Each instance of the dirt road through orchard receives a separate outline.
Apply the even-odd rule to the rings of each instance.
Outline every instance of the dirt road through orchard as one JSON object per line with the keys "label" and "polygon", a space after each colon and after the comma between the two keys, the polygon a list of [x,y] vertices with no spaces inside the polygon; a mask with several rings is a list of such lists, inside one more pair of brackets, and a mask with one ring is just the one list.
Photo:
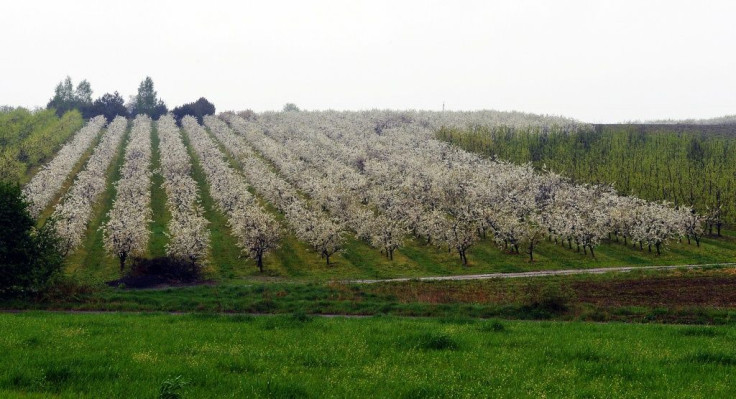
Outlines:
{"label": "dirt road through orchard", "polygon": [[421,281],[444,281],[475,280],[505,278],[522,278],[564,275],[591,274],[599,274],[615,272],[629,272],[637,270],[663,270],[686,269],[713,267],[736,267],[736,263],[720,263],[716,264],[702,264],[680,265],[658,266],[635,266],[615,267],[584,269],[552,270],[509,273],[495,273],[463,275],[422,277],[382,279],[370,279],[348,280],[344,283],[363,284],[370,284],[386,282]]}

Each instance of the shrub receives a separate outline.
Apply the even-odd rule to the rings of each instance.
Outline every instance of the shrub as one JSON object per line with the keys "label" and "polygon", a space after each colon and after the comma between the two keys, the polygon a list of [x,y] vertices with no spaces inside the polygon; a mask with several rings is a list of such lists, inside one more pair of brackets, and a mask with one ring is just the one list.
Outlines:
{"label": "shrub", "polygon": [[293,103],[286,103],[283,107],[282,111],[285,112],[300,112],[300,108],[297,105]]}
{"label": "shrub", "polygon": [[29,292],[39,291],[45,288],[50,280],[63,266],[63,256],[60,250],[60,241],[56,231],[53,219],[48,221],[41,228],[36,228],[36,221],[29,215],[28,204],[23,197],[20,186],[12,183],[0,182],[0,238],[0,295],[13,295]]}
{"label": "shrub", "polygon": [[177,123],[177,124],[181,125],[181,121],[183,117],[188,115],[196,118],[199,124],[203,124],[203,117],[206,115],[214,115],[216,110],[215,105],[210,102],[205,98],[201,97],[196,102],[184,104],[173,109],[172,112]]}
{"label": "shrub", "polygon": [[523,310],[532,318],[536,319],[541,318],[545,319],[557,315],[561,315],[568,311],[573,298],[570,290],[554,283],[551,283],[542,285],[530,284],[526,287]]}
{"label": "shrub", "polygon": [[149,288],[162,285],[175,284],[184,284],[195,283],[201,280],[202,276],[201,266],[198,264],[185,259],[181,259],[170,257],[160,257],[155,259],[135,258],[128,274],[118,280],[108,281],[107,285],[120,288]]}
{"label": "shrub", "polygon": [[172,258],[173,257],[158,257],[160,258],[148,259],[139,258],[134,260],[131,272],[131,276],[156,276],[164,278],[170,282],[189,283],[198,281],[201,277],[201,269],[199,265],[188,260]]}

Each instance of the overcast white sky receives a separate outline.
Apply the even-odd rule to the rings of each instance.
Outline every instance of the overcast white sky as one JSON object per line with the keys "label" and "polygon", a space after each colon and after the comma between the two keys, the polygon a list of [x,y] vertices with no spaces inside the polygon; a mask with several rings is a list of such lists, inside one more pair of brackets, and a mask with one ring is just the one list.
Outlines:
{"label": "overcast white sky", "polygon": [[117,90],[127,99],[146,75],[151,75],[160,97],[171,107],[205,96],[217,106],[218,111],[250,108],[257,111],[280,109],[287,101],[306,109],[441,109],[443,101],[450,110],[499,109],[570,116],[593,123],[662,118],[704,118],[736,113],[736,1],[377,1],[131,1],[2,1],[0,31],[0,105],[46,106],[56,84],[69,74],[75,82],[88,78],[96,96]]}

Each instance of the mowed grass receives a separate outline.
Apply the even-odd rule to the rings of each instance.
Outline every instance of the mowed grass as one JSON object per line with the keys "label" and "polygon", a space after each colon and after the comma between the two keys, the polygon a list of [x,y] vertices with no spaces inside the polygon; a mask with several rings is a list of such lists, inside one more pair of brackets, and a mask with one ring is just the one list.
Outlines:
{"label": "mowed grass", "polygon": [[184,398],[229,397],[322,398],[366,397],[399,398],[452,397],[691,397],[696,398],[735,397],[736,387],[730,382],[736,369],[736,351],[732,345],[736,332],[732,327],[492,321],[377,318],[311,318],[301,314],[258,317],[247,316],[25,313],[0,315],[0,351],[0,397],[118,398],[157,397],[163,383],[179,377],[188,384],[176,391]]}
{"label": "mowed grass", "polygon": [[[333,279],[384,278],[433,276],[568,269],[585,269],[605,267],[693,264],[715,264],[736,262],[736,239],[730,233],[720,238],[704,238],[699,246],[675,241],[660,255],[636,248],[612,241],[603,243],[597,249],[595,258],[550,242],[543,242],[535,253],[535,262],[530,262],[526,254],[517,255],[504,250],[487,239],[476,244],[468,253],[469,265],[463,266],[455,253],[409,238],[390,260],[377,249],[371,247],[366,243],[351,237],[346,238],[343,250],[332,258],[329,266],[309,247],[295,238],[294,234],[285,234],[280,247],[266,258],[264,274],[260,274],[252,261],[239,258],[241,252],[223,248],[223,243],[216,243],[213,231],[213,264],[239,264],[242,269],[239,275],[248,279],[263,277],[304,281],[321,281]],[[231,272],[224,277],[236,275]],[[220,215],[224,227],[225,220]],[[215,247],[220,247],[215,253]]]}

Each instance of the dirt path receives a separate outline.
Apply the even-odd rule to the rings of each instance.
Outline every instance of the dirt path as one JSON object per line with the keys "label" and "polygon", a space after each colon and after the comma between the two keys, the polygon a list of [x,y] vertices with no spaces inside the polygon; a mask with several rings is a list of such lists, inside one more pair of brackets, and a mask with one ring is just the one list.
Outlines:
{"label": "dirt path", "polygon": [[659,266],[636,266],[614,267],[586,269],[553,270],[545,271],[538,271],[507,273],[495,273],[463,275],[422,277],[407,278],[373,279],[347,280],[345,283],[361,284],[370,284],[388,282],[421,281],[444,281],[475,280],[505,278],[524,278],[563,275],[592,274],[600,274],[612,272],[628,272],[636,270],[665,270],[702,268],[718,266],[729,267],[736,267],[736,263],[719,263],[715,264],[701,264],[681,265]]}

